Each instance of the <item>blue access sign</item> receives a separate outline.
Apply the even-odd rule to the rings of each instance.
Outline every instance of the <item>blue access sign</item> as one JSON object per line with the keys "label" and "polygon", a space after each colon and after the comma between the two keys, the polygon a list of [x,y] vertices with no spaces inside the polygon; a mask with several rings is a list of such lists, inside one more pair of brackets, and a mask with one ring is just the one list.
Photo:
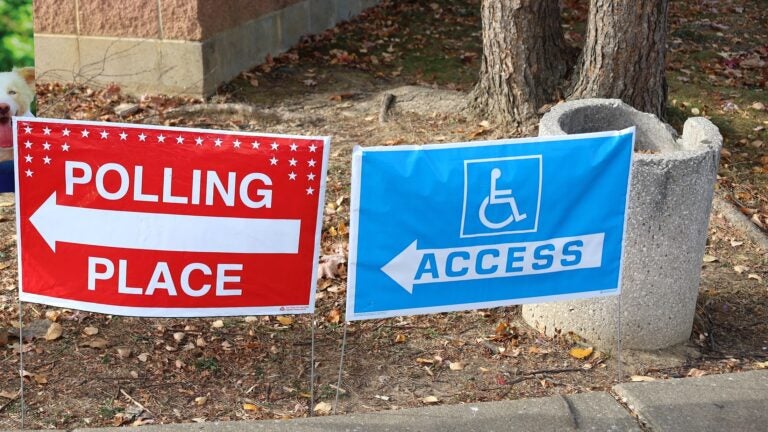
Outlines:
{"label": "blue access sign", "polygon": [[634,127],[623,131],[499,141],[433,145],[359,148],[353,152],[347,320],[353,320],[450,311],[619,294],[620,288],[623,242],[634,139]]}

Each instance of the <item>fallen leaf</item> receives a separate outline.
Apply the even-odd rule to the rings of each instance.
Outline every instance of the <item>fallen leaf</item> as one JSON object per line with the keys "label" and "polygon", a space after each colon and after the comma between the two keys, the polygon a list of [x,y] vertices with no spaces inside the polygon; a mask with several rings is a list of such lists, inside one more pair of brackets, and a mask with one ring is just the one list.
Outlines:
{"label": "fallen leaf", "polygon": [[243,409],[247,411],[259,411],[261,408],[258,406],[254,404],[250,403],[244,403],[243,405]]}
{"label": "fallen leaf", "polygon": [[322,415],[326,415],[330,413],[332,409],[332,405],[328,403],[324,402],[320,402],[314,406],[313,411],[318,414]]}
{"label": "fallen leaf", "polygon": [[183,332],[175,332],[173,335],[174,340],[178,342],[182,341],[184,339],[185,335],[185,333]]}
{"label": "fallen leaf", "polygon": [[53,322],[57,322],[61,315],[61,311],[57,310],[49,310],[51,311],[46,311],[45,316],[47,319]]}
{"label": "fallen leaf", "polygon": [[463,370],[464,368],[464,364],[461,362],[450,362],[449,366],[450,370],[458,371],[459,370]]}
{"label": "fallen leaf", "polygon": [[129,358],[132,354],[132,350],[130,348],[126,347],[119,347],[115,349],[119,357],[123,359]]}
{"label": "fallen leaf", "polygon": [[407,338],[405,334],[399,333],[395,335],[395,343],[402,343],[406,342]]}
{"label": "fallen leaf", "polygon": [[214,328],[222,328],[224,327],[224,323],[223,320],[216,320],[210,325]]}
{"label": "fallen leaf", "polygon": [[732,247],[735,247],[743,245],[744,243],[745,242],[741,241],[732,240],[730,243]]}
{"label": "fallen leaf", "polygon": [[497,326],[495,330],[496,337],[497,336],[503,336],[507,333],[508,327],[508,326],[505,322],[500,322]]}
{"label": "fallen leaf", "polygon": [[741,265],[737,265],[733,267],[734,271],[739,274],[743,273],[745,271],[750,270],[746,267]]}
{"label": "fallen leaf", "polygon": [[205,396],[195,397],[194,401],[196,405],[201,406],[205,404],[206,404],[208,398]]}
{"label": "fallen leaf", "polygon": [[435,361],[434,359],[422,358],[418,358],[417,357],[416,362],[423,365],[431,365],[435,363]]}
{"label": "fallen leaf", "polygon": [[703,262],[708,263],[718,261],[718,258],[714,256],[706,254],[703,257]]}
{"label": "fallen leaf", "polygon": [[440,400],[435,396],[429,396],[422,398],[421,401],[426,404],[435,404],[440,402]]}
{"label": "fallen leaf", "polygon": [[12,400],[16,399],[17,396],[18,398],[19,392],[0,391],[0,397]]}
{"label": "fallen leaf", "polygon": [[103,338],[95,338],[83,342],[78,346],[84,347],[88,347],[96,349],[105,349],[109,346],[109,342]]}
{"label": "fallen leaf", "polygon": [[577,359],[583,359],[588,357],[592,354],[593,350],[593,347],[574,347],[569,350],[569,355]]}
{"label": "fallen leaf", "polygon": [[320,279],[325,278],[334,279],[341,276],[341,269],[346,262],[344,256],[340,255],[329,255],[321,257],[319,266],[318,267],[318,273],[317,278]]}
{"label": "fallen leaf", "polygon": [[99,333],[99,329],[95,327],[91,326],[90,326],[83,328],[83,333],[89,336],[91,336],[95,335]]}
{"label": "fallen leaf", "polygon": [[43,385],[48,383],[47,376],[40,374],[34,374],[32,377],[35,382],[39,385]]}
{"label": "fallen leaf", "polygon": [[657,379],[653,377],[649,376],[646,376],[635,375],[631,376],[630,380],[634,382],[649,382],[656,381]]}
{"label": "fallen leaf", "polygon": [[276,318],[279,323],[286,326],[293,324],[294,320],[293,317],[289,316],[277,316]]}
{"label": "fallen leaf", "polygon": [[706,371],[695,368],[691,368],[687,375],[689,377],[700,377],[708,374],[708,372]]}
{"label": "fallen leaf", "polygon": [[328,313],[328,314],[325,319],[328,323],[334,324],[338,324],[340,320],[341,314],[339,310],[335,308]]}
{"label": "fallen leaf", "polygon": [[758,281],[758,282],[762,282],[762,277],[754,273],[747,274],[749,279],[754,279]]}
{"label": "fallen leaf", "polygon": [[374,399],[375,398],[385,401],[389,401],[390,399],[390,397],[389,396],[381,395],[374,395]]}
{"label": "fallen leaf", "polygon": [[137,357],[141,362],[145,362],[148,360],[149,356],[149,354],[145,352],[138,355]]}
{"label": "fallen leaf", "polygon": [[54,322],[55,323],[51,323],[45,335],[46,340],[50,341],[58,339],[62,335],[63,331],[63,327],[59,324]]}
{"label": "fallen leaf", "polygon": [[[752,366],[758,369],[768,369],[768,361],[765,361],[761,362],[755,362]],[[1,397],[1,393],[0,395]]]}

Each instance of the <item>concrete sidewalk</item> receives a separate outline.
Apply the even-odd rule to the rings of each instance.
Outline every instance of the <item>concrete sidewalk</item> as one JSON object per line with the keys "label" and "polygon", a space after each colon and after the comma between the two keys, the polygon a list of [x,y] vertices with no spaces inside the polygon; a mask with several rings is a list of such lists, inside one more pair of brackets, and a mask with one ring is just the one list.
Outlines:
{"label": "concrete sidewalk", "polygon": [[[285,420],[227,422],[196,424],[151,425],[135,429],[143,432],[248,432],[253,431],[276,432],[382,432],[439,431],[443,432],[562,431],[678,431],[682,432],[721,431],[768,431],[768,370],[651,382],[626,383],[615,386],[612,394],[599,392],[534,399],[441,406],[374,413]],[[77,429],[82,432],[117,432],[115,428]]]}

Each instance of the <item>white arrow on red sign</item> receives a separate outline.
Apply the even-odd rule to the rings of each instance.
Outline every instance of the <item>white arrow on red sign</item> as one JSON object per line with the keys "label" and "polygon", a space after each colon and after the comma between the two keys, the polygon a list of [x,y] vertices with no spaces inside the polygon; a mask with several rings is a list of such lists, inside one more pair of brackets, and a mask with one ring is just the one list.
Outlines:
{"label": "white arrow on red sign", "polygon": [[300,219],[262,219],[202,216],[108,210],[58,205],[55,191],[35,212],[29,219],[55,253],[57,242],[121,248],[149,250],[263,254],[294,254],[298,252],[300,225]]}

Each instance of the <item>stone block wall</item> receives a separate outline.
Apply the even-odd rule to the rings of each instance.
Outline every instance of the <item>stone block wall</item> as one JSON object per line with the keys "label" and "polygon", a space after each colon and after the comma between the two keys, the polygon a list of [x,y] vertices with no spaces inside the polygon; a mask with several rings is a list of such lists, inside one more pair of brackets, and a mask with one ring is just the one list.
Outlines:
{"label": "stone block wall", "polygon": [[288,49],[303,35],[318,33],[358,14],[363,10],[376,4],[379,0],[34,0],[35,58],[38,79],[42,81],[83,82],[95,85],[117,82],[126,92],[201,96],[210,95],[222,83],[263,62],[268,54],[275,55]]}

